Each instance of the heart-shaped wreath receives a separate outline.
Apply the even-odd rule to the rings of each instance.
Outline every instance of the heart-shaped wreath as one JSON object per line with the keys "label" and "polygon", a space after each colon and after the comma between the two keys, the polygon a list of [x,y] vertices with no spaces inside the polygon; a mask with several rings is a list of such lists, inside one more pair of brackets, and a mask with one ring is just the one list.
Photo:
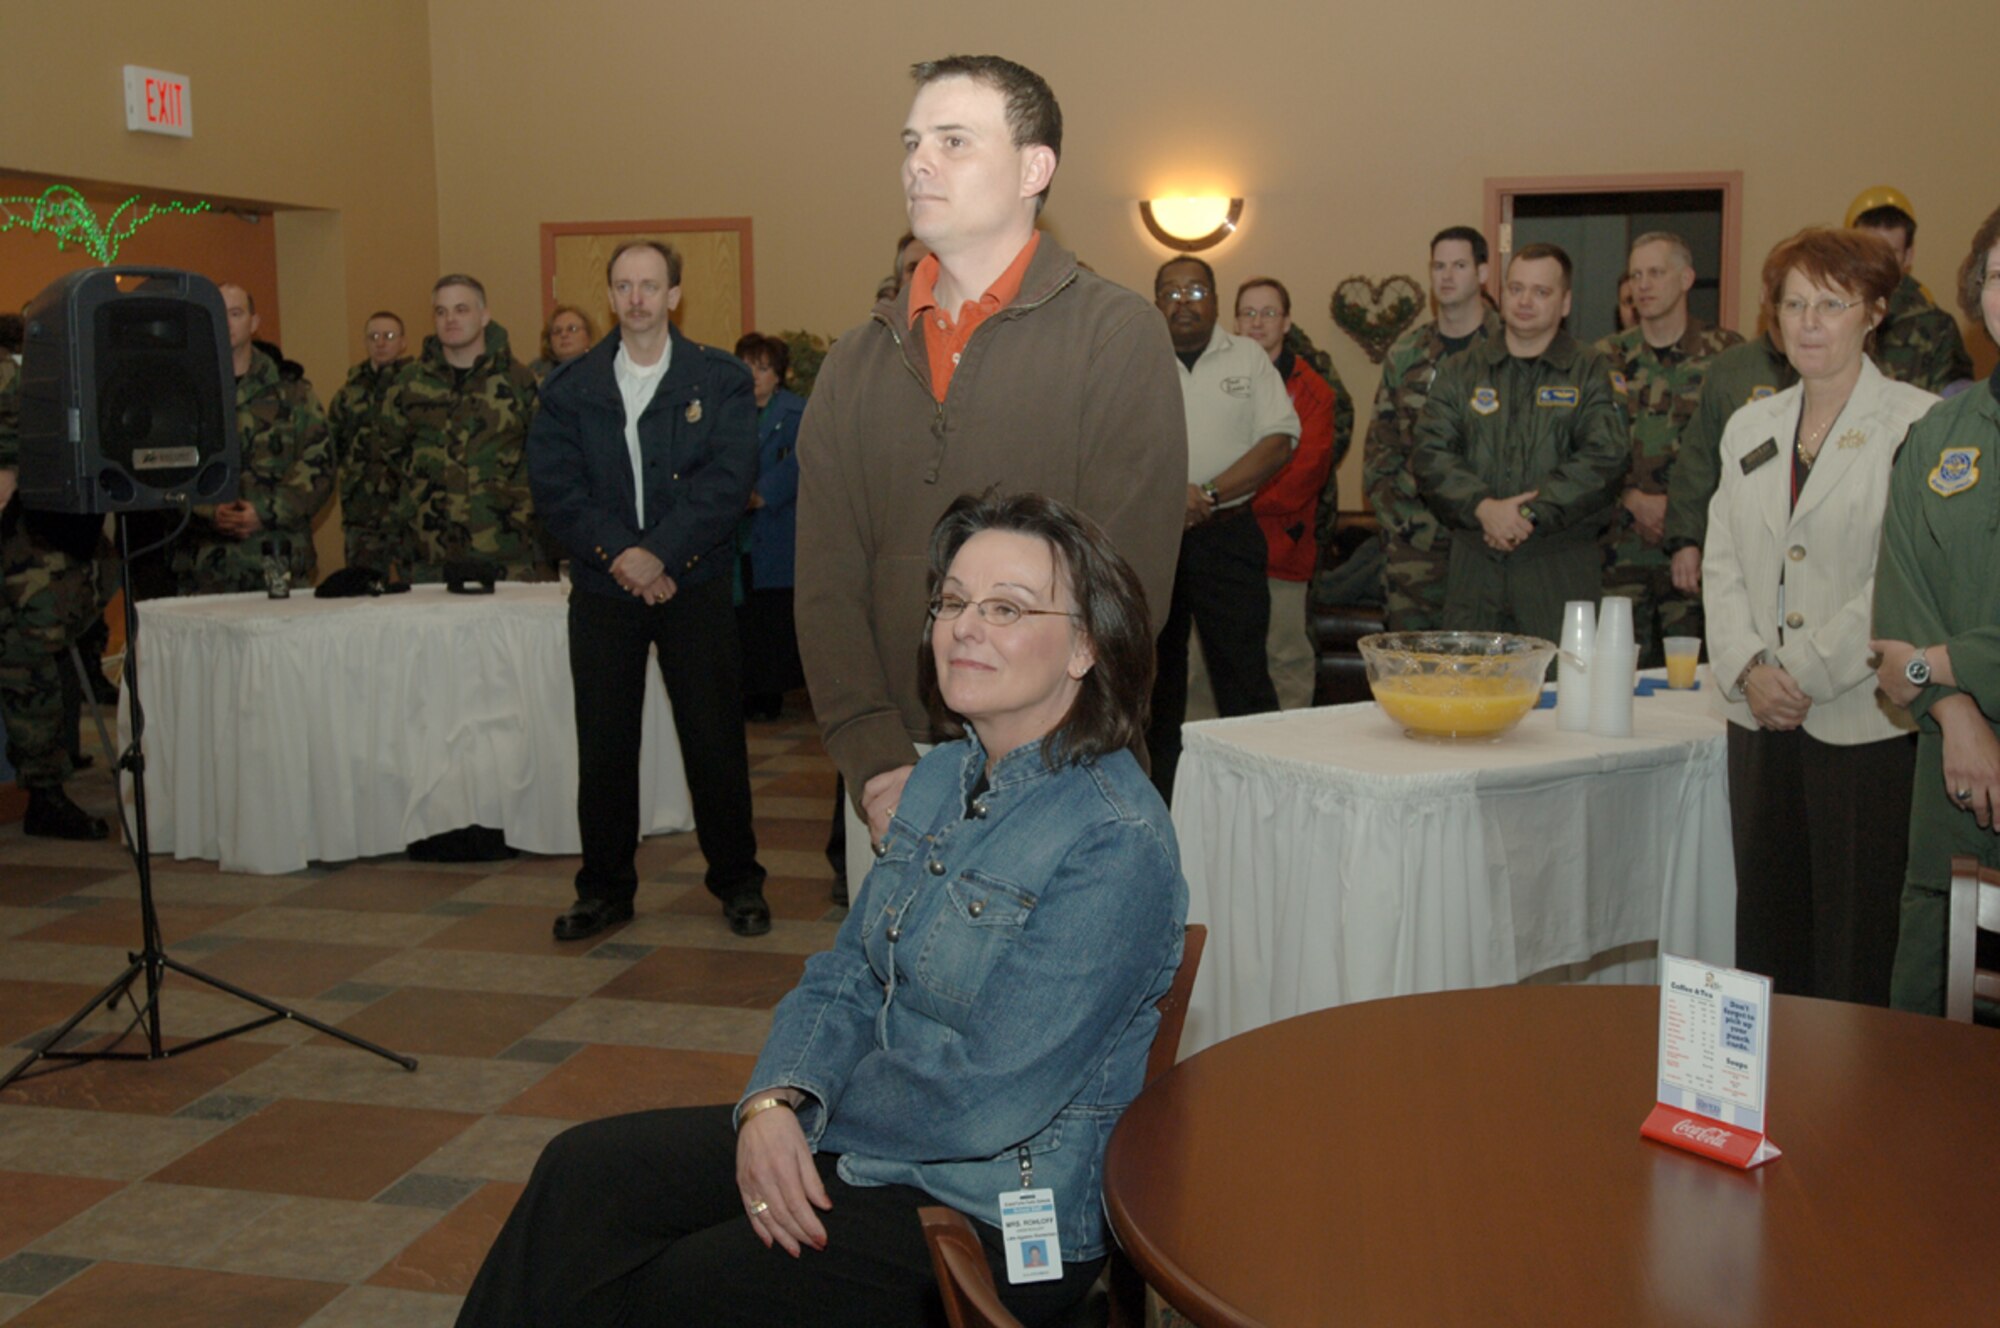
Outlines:
{"label": "heart-shaped wreath", "polygon": [[1339,283],[1331,298],[1331,312],[1336,325],[1363,348],[1373,363],[1381,363],[1388,350],[1426,307],[1425,289],[1411,276],[1396,274],[1377,282],[1361,276],[1352,276]]}

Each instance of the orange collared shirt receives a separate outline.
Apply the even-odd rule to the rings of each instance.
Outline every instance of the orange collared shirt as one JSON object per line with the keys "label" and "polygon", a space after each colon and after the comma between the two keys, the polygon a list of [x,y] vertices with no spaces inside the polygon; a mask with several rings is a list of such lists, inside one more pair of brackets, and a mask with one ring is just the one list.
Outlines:
{"label": "orange collared shirt", "polygon": [[936,304],[935,285],[940,269],[935,254],[925,256],[911,276],[909,326],[914,327],[920,317],[929,320],[925,335],[933,396],[943,402],[963,349],[978,326],[1018,297],[1026,270],[1040,242],[1037,230],[1012,262],[977,301],[963,302],[955,322]]}

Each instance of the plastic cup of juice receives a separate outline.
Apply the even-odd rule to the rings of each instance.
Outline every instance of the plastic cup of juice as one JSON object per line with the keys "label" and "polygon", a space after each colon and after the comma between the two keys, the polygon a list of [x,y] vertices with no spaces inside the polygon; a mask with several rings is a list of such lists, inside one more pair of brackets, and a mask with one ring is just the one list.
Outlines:
{"label": "plastic cup of juice", "polygon": [[1681,690],[1692,689],[1696,683],[1696,675],[1702,639],[1695,637],[1672,636],[1664,639],[1668,687],[1672,689]]}

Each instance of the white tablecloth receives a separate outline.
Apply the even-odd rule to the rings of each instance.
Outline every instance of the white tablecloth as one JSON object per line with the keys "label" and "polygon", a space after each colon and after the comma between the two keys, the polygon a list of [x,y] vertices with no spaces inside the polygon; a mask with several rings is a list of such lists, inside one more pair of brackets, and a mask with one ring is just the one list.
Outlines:
{"label": "white tablecloth", "polygon": [[[400,852],[412,841],[475,824],[501,828],[511,846],[542,854],[580,851],[576,805],[578,771],[565,601],[559,585],[503,584],[493,596],[456,596],[435,585],[383,598],[273,600],[255,593],[152,601],[139,605],[140,679],[146,722],[148,820],[153,850],[184,858],[218,859],[227,870],[280,873],[327,861]],[[665,689],[651,673],[645,706],[640,785],[642,834],[690,829],[692,814]]]}
{"label": "white tablecloth", "polygon": [[1190,892],[1190,920],[1211,928],[1183,1039],[1182,1055],[1296,1013],[1390,995],[1509,983],[1599,958],[1598,980],[1657,981],[1649,943],[1718,964],[1734,960],[1734,886],[1723,720],[1709,712],[1707,681],[1702,691],[1636,699],[1633,739],[1614,740],[1558,731],[1553,710],[1537,710],[1498,742],[1474,745],[1413,742],[1373,702],[1187,725],[1172,811]]}

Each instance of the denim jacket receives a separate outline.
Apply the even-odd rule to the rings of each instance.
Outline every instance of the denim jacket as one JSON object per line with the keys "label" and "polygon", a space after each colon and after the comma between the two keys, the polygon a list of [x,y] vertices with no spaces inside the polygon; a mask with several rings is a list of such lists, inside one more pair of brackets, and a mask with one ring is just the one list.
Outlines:
{"label": "denim jacket", "polygon": [[1068,1262],[1096,1258],[1107,1250],[1101,1198],[1103,1154],[1113,1126],[1143,1083],[1145,1061],[1159,1021],[1155,1006],[1178,970],[1188,895],[1167,810],[1129,751],[1050,771],[1036,742],[1009,752],[980,791],[985,755],[975,736],[937,747],[917,764],[901,795],[882,853],[831,950],[812,957],[798,986],[781,1002],[747,1094],[791,1086],[810,1096],[798,1117],[814,1150],[839,1153],[839,1174],[852,1184],[908,1184],[997,1227],[999,1194],[1021,1188],[1024,1149],[1034,1185],[1054,1188],[1062,1253]]}

